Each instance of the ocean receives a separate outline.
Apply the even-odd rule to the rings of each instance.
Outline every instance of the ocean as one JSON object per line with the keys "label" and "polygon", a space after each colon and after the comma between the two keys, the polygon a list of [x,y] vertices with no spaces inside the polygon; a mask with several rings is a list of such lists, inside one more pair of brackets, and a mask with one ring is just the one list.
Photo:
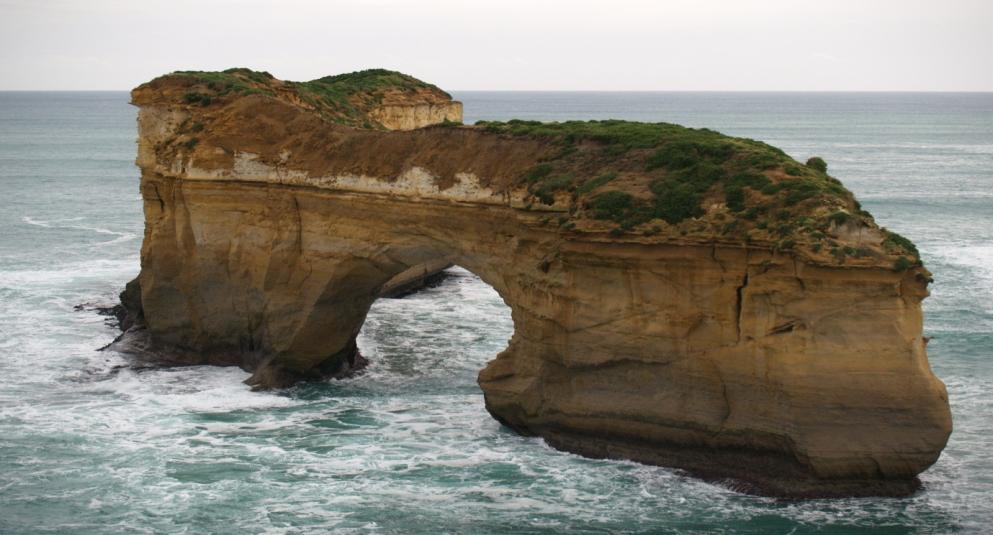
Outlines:
{"label": "ocean", "polygon": [[365,373],[352,379],[299,386],[283,391],[254,393],[241,383],[249,374],[235,368],[132,369],[118,353],[96,351],[118,334],[94,308],[113,304],[123,285],[137,274],[143,226],[135,160],[136,114],[125,92],[0,92],[0,533],[635,533],[923,533],[984,532],[993,524],[993,94],[889,93],[717,93],[453,92],[465,105],[466,121],[519,118],[549,120],[609,118],[672,122],[767,141],[802,161],[819,154],[881,224],[915,240],[935,280],[924,308],[931,366],[948,387],[955,429],[939,461],[921,476],[925,489],[910,498],[783,501],[739,494],[667,469],[620,461],[593,460],[552,450],[540,439],[517,436],[487,415],[475,373],[504,347],[513,330],[509,312],[495,291],[466,270],[455,269],[442,284],[402,299],[379,299],[369,314],[358,344],[371,363]]}

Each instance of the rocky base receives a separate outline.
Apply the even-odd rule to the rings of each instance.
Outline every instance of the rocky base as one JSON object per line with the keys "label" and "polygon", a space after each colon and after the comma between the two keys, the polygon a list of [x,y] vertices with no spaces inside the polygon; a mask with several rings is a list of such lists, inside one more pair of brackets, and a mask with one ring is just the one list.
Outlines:
{"label": "rocky base", "polygon": [[694,477],[746,494],[796,500],[809,499],[864,497],[902,497],[912,495],[921,488],[921,481],[915,477],[908,479],[849,479],[827,480],[814,477],[802,465],[778,452],[725,449],[689,449],[685,447],[635,441],[627,442],[610,438],[577,434],[562,430],[545,430],[539,433],[549,445],[556,449],[598,459],[631,460],[647,464],[679,469]]}
{"label": "rocky base", "polygon": [[249,354],[226,351],[196,351],[174,346],[160,344],[154,341],[148,329],[142,325],[135,325],[126,330],[112,342],[99,350],[112,350],[132,358],[132,366],[141,369],[165,367],[207,365],[222,366],[236,366],[253,374],[244,381],[254,391],[288,388],[300,382],[350,378],[356,375],[369,364],[354,345],[349,350],[330,356],[324,364],[303,372],[283,366],[274,356],[265,357],[259,353]]}
{"label": "rocky base", "polygon": [[[281,364],[277,356],[266,356],[260,351],[194,350],[155,341],[144,322],[144,311],[142,306],[140,280],[137,278],[128,283],[120,295],[120,303],[111,307],[85,304],[77,305],[76,310],[93,310],[108,317],[108,323],[119,328],[123,331],[115,340],[100,349],[117,351],[132,358],[136,368],[203,365],[237,366],[253,374],[245,381],[254,391],[285,388],[304,381],[320,381],[353,377],[368,365],[368,359],[361,355],[354,340],[343,349],[327,357],[324,363],[304,371],[296,370]],[[394,278],[383,288],[380,297],[398,299],[439,284],[449,276],[443,271],[452,265],[448,259],[440,259],[416,266]]]}
{"label": "rocky base", "polygon": [[252,386],[252,391],[286,388],[302,381],[315,381],[333,379],[340,379],[351,377],[367,366],[368,362],[359,352],[354,340],[343,350],[329,357],[321,364],[304,372],[283,365],[277,357],[270,357],[260,362],[254,369],[252,376],[245,380],[245,384]]}

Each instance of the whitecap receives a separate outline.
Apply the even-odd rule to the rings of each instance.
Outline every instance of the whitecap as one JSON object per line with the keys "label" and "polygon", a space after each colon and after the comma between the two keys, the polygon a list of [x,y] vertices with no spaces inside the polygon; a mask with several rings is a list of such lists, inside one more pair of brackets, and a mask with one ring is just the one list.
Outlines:
{"label": "whitecap", "polygon": [[52,228],[55,223],[71,222],[75,221],[79,221],[84,219],[84,217],[79,217],[59,219],[52,220],[48,221],[44,221],[36,220],[28,216],[22,217],[22,221],[31,225],[47,228]]}
{"label": "whitecap", "polygon": [[135,238],[136,234],[132,232],[121,232],[101,227],[77,224],[63,224],[85,220],[85,217],[79,217],[59,219],[44,221],[35,219],[29,216],[23,216],[22,221],[31,225],[53,229],[66,229],[81,230],[91,232],[98,234],[118,236],[117,238],[107,241],[94,244],[98,246],[102,246],[131,240]]}

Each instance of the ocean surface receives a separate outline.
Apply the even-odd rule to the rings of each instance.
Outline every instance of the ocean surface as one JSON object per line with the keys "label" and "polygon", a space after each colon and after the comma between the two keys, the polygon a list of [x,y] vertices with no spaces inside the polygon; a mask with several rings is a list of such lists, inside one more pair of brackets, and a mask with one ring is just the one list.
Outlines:
{"label": "ocean surface", "polygon": [[591,460],[553,450],[539,439],[516,436],[488,416],[474,376],[505,345],[513,329],[508,310],[495,291],[460,268],[441,285],[400,300],[379,299],[368,317],[358,344],[371,361],[367,372],[353,379],[301,386],[279,392],[253,393],[241,382],[248,374],[236,368],[194,367],[138,371],[127,367],[121,355],[96,351],[118,334],[92,306],[114,304],[117,292],[138,273],[142,222],[135,157],[136,113],[124,92],[88,93],[0,93],[0,533],[574,533],[922,533],[985,532],[993,525],[993,94],[833,93],[549,93],[455,92],[465,104],[467,122],[483,119],[617,118],[673,122],[767,141],[801,160],[819,154],[882,224],[915,240],[936,280],[925,306],[931,365],[948,386],[956,428],[939,462],[921,476],[926,489],[911,498],[785,502],[738,494],[667,469],[624,462]]}

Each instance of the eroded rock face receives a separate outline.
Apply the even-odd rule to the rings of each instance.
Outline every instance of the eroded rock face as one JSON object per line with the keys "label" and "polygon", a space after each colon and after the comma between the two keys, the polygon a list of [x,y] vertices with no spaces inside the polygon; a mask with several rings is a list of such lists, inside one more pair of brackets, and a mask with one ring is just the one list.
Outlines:
{"label": "eroded rock face", "polygon": [[[738,243],[678,230],[618,235],[594,220],[554,224],[549,218],[577,217],[566,196],[535,207],[527,189],[513,181],[560,149],[552,143],[502,136],[473,128],[435,128],[402,133],[334,127],[294,105],[250,95],[202,110],[174,99],[169,81],[138,88],[132,95],[139,111],[141,185],[146,223],[139,280],[143,343],[190,362],[240,365],[254,372],[249,383],[258,388],[283,387],[301,379],[340,376],[362,363],[354,343],[368,310],[387,282],[414,267],[443,259],[467,268],[496,289],[511,309],[515,330],[507,348],[478,375],[488,410],[500,421],[523,433],[542,436],[558,448],[593,456],[623,458],[682,468],[709,478],[734,478],[736,488],[780,496],[902,495],[918,488],[917,475],[936,460],[950,435],[951,421],[945,388],[928,367],[920,302],[927,294],[928,273],[919,267],[897,271],[888,263],[862,258],[850,264],[831,265],[799,252],[779,252],[769,243]],[[205,125],[196,144],[184,142],[184,128],[199,120]],[[879,232],[866,227],[855,239],[883,240]],[[836,240],[852,231],[838,224]],[[136,309],[134,287],[126,305]]]}
{"label": "eroded rock face", "polygon": [[437,124],[449,122],[462,123],[462,104],[458,102],[443,102],[439,103],[407,104],[401,105],[385,105],[374,108],[369,112],[370,116],[390,130],[411,130]]}

